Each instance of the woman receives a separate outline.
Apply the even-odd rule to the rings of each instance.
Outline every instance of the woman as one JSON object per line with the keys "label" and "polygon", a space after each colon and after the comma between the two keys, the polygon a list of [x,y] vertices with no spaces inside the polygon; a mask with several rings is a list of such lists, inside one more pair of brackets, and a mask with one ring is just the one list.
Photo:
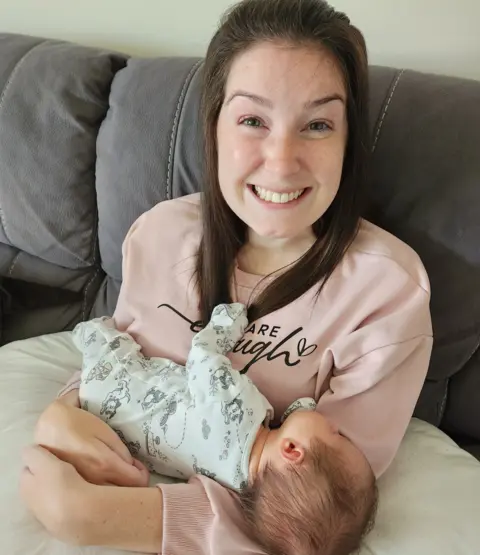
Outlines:
{"label": "woman", "polygon": [[[244,0],[229,13],[213,38],[206,55],[202,105],[206,144],[206,172],[203,194],[161,203],[136,221],[124,242],[123,283],[114,317],[117,327],[132,333],[147,355],[165,356],[184,364],[194,332],[219,302],[239,301],[249,304],[250,327],[232,355],[233,366],[248,374],[280,414],[297,397],[312,396],[340,434],[346,436],[365,454],[377,477],[388,467],[405,432],[427,372],[432,343],[428,280],[418,256],[399,240],[360,218],[369,149],[367,108],[368,94],[366,49],[361,33],[322,0]],[[113,546],[134,551],[192,554],[258,551],[242,531],[242,520],[234,495],[203,476],[187,483],[145,488],[145,473],[107,426],[79,408],[74,380],[60,400],[52,404],[40,419],[36,440],[49,449],[31,448],[26,452],[21,491],[29,507],[53,534],[69,542]]]}

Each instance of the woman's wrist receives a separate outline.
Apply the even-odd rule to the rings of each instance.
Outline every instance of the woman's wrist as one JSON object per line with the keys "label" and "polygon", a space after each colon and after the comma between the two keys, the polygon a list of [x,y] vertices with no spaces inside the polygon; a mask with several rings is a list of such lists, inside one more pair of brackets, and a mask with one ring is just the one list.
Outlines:
{"label": "woman's wrist", "polygon": [[73,492],[69,492],[69,498],[62,508],[62,514],[58,521],[58,530],[54,535],[60,540],[80,546],[94,545],[91,541],[92,539],[93,527],[98,527],[99,524],[94,521],[93,516],[95,512],[95,508],[99,501],[101,492],[99,491],[100,487],[85,481],[83,482],[80,490]]}
{"label": "woman's wrist", "polygon": [[73,522],[69,526],[72,543],[85,546],[94,545],[146,553],[161,553],[163,536],[163,498],[161,489],[156,487],[147,487],[143,488],[135,487],[99,486],[88,484],[79,495],[74,512]]}

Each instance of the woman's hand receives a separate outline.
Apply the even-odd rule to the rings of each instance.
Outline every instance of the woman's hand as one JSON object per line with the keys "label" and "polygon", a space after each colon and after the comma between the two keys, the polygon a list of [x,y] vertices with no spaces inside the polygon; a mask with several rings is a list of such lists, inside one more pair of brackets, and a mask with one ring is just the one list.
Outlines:
{"label": "woman's hand", "polygon": [[85,480],[93,484],[104,485],[112,484],[122,486],[147,486],[149,477],[148,470],[138,461],[132,457],[128,449],[113,430],[104,422],[92,414],[75,406],[75,397],[79,393],[71,392],[66,396],[55,401],[47,408],[38,420],[35,431],[35,442],[48,450],[60,459],[71,464]]}
{"label": "woman's hand", "polygon": [[21,476],[20,487],[23,500],[34,515],[51,535],[62,541],[77,545],[95,545],[139,552],[158,553],[162,551],[163,533],[163,501],[161,489],[154,487],[145,488],[129,487],[101,486],[92,484],[83,479],[72,465],[61,460],[45,449],[39,446],[32,446],[25,450],[23,459],[24,467]]}
{"label": "woman's hand", "polygon": [[20,491],[25,504],[51,535],[63,541],[80,545],[84,544],[82,536],[82,515],[88,513],[89,496],[93,491],[94,486],[83,479],[71,464],[63,462],[47,450],[39,446],[31,446],[25,449],[23,458],[24,466],[20,480]]}

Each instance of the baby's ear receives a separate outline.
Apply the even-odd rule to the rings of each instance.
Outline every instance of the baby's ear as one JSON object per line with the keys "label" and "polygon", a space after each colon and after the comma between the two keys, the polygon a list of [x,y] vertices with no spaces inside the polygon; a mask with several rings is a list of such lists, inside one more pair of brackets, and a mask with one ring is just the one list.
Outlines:
{"label": "baby's ear", "polygon": [[282,457],[286,462],[293,464],[300,464],[304,461],[305,457],[305,450],[303,446],[297,441],[289,438],[285,438],[281,440],[280,448]]}

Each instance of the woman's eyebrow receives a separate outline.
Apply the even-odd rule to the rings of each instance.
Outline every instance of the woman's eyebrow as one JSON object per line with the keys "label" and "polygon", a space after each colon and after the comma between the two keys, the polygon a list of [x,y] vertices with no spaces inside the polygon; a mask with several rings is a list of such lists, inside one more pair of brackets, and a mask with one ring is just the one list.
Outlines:
{"label": "woman's eyebrow", "polygon": [[269,108],[273,108],[273,104],[272,101],[266,98],[259,95],[242,90],[238,90],[231,94],[225,104],[228,105],[231,101],[237,97],[244,97],[249,99],[258,104]]}
{"label": "woman's eyebrow", "polygon": [[307,102],[304,106],[306,110],[308,110],[327,104],[331,102],[338,101],[345,105],[346,103],[345,98],[340,94],[335,93],[335,94],[330,95]]}
{"label": "woman's eyebrow", "polygon": [[[231,103],[234,98],[239,97],[247,98],[256,103],[264,107],[272,109],[274,105],[272,101],[262,96],[242,90],[237,90],[230,95],[225,103],[226,106]],[[341,94],[336,93],[304,103],[304,110],[309,110],[335,101],[339,101],[345,104],[346,102],[344,97]]]}

